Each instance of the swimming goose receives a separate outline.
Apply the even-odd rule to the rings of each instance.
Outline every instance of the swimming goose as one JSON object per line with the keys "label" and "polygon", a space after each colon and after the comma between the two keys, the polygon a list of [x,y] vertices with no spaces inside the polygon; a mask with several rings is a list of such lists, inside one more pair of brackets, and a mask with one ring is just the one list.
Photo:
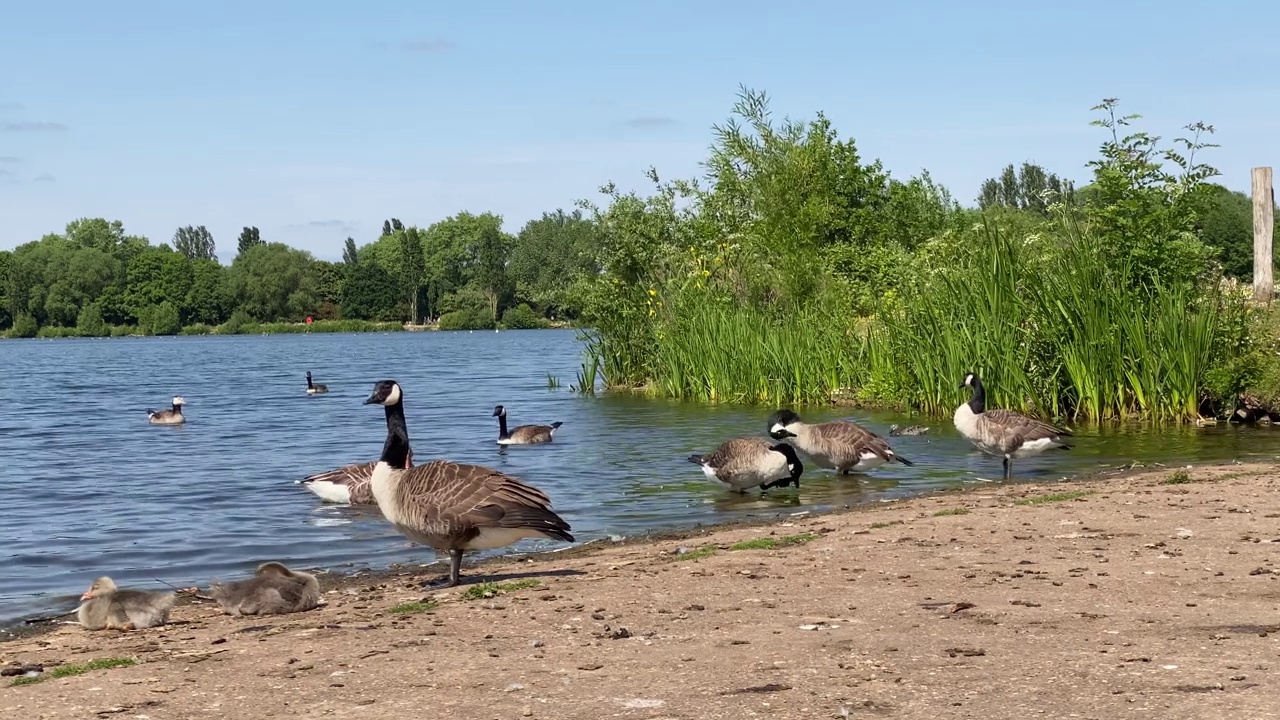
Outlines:
{"label": "swimming goose", "polygon": [[411,452],[403,408],[403,391],[394,380],[382,380],[363,404],[381,404],[385,411],[387,435],[382,454],[371,475],[371,486],[375,501],[384,516],[402,535],[452,557],[448,578],[435,584],[443,588],[458,585],[463,553],[468,550],[494,549],[512,544],[521,539],[538,537],[573,542],[569,524],[549,508],[550,500],[546,494],[510,475],[482,466],[437,460],[409,468],[407,462]]}
{"label": "swimming goose", "polygon": [[741,437],[727,440],[709,455],[694,454],[688,457],[689,461],[700,466],[708,477],[719,480],[735,491],[744,494],[747,488],[757,486],[763,491],[773,487],[784,487],[789,483],[798,488],[803,465],[790,445],[782,442],[774,443],[760,437]]}
{"label": "swimming goose", "polygon": [[912,462],[896,454],[884,439],[854,422],[839,420],[815,424],[803,423],[797,414],[788,409],[782,409],[772,415],[768,424],[770,436],[777,440],[785,440],[796,447],[808,456],[820,467],[836,470],[840,474],[869,471],[891,461],[896,461],[911,467]]}
{"label": "swimming goose", "polygon": [[312,373],[309,371],[306,372],[307,386],[306,393],[310,395],[315,394],[327,393],[328,391],[327,385],[321,384],[314,384],[312,380]]}
{"label": "swimming goose", "polygon": [[[311,475],[295,482],[302,485],[326,502],[359,505],[376,505],[370,485],[370,481],[376,462],[353,464]],[[407,467],[412,467],[412,452],[406,459]]]}
{"label": "swimming goose", "polygon": [[318,606],[320,597],[319,583],[315,576],[309,573],[293,570],[278,562],[269,562],[258,565],[254,577],[245,580],[223,583],[216,580],[211,582],[211,596],[218,602],[224,613],[232,616],[278,614],[298,612],[312,609]]}
{"label": "swimming goose", "polygon": [[972,387],[972,395],[969,401],[960,405],[954,413],[954,423],[957,430],[982,452],[1003,457],[1004,479],[1011,479],[1011,459],[1032,456],[1052,448],[1071,449],[1061,438],[1072,435],[1069,431],[1029,417],[1011,409],[985,409],[985,390],[979,377],[973,373],[967,373],[960,387]]}
{"label": "swimming goose", "polygon": [[536,444],[552,442],[554,433],[563,423],[558,421],[547,425],[521,425],[508,432],[507,421],[507,410],[501,405],[496,405],[492,414],[499,418],[499,433],[498,444]]}
{"label": "swimming goose", "polygon": [[171,409],[158,410],[147,409],[150,424],[174,425],[184,423],[185,419],[181,407],[185,405],[185,400],[180,396],[175,396],[172,400],[172,405]]}
{"label": "swimming goose", "polygon": [[166,624],[176,595],[169,591],[154,591],[119,589],[111,578],[104,576],[96,579],[81,597],[82,603],[77,609],[77,618],[81,625],[90,630],[100,630],[106,628],[126,631],[151,627]]}
{"label": "swimming goose", "polygon": [[914,436],[926,434],[930,427],[915,425],[901,428],[896,424],[892,424],[889,429],[888,436]]}

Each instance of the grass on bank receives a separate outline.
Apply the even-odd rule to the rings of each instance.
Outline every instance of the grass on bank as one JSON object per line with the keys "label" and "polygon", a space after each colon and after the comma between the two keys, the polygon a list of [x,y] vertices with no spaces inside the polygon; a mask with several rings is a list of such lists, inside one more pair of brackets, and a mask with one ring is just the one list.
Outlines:
{"label": "grass on bank", "polygon": [[18,677],[12,681],[11,685],[16,686],[34,684],[49,679],[68,677],[84,674],[96,670],[132,666],[138,664],[134,658],[99,658],[84,663],[60,665],[49,670],[39,675]]}
{"label": "grass on bank", "polygon": [[1086,497],[1093,494],[1093,491],[1084,490],[1080,491],[1072,491],[1042,495],[1017,500],[1014,504],[1025,506],[1070,501]]}
{"label": "grass on bank", "polygon": [[413,614],[432,611],[438,607],[439,603],[433,600],[427,600],[425,601],[417,601],[402,603],[390,608],[389,612],[395,614]]}
{"label": "grass on bank", "polygon": [[804,544],[817,539],[817,535],[810,533],[797,534],[779,537],[762,537],[738,542],[730,546],[729,551],[735,551],[765,549],[770,550],[787,546]]}
{"label": "grass on bank", "polygon": [[529,578],[503,582],[482,582],[468,588],[462,595],[462,600],[475,600],[486,599],[528,588],[536,587],[541,584],[539,580]]}

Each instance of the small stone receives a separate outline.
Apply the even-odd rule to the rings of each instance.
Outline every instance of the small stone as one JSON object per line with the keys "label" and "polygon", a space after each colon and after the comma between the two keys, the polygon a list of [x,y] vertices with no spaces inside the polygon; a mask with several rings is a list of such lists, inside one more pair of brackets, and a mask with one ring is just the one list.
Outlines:
{"label": "small stone", "polygon": [[227,642],[226,638],[218,638],[211,641],[211,644],[215,645],[220,644]]}
{"label": "small stone", "polygon": [[586,671],[594,671],[603,668],[603,665],[598,663],[585,663],[578,666],[578,669]]}
{"label": "small stone", "polygon": [[529,717],[533,715],[533,709],[529,706],[524,706],[522,710],[522,717]]}
{"label": "small stone", "polygon": [[535,648],[544,647],[544,642],[540,640],[534,640],[530,642],[530,647]]}
{"label": "small stone", "polygon": [[600,621],[605,619],[605,616],[601,612],[596,612],[591,615],[591,618],[594,620]]}
{"label": "small stone", "polygon": [[519,683],[512,683],[503,690],[508,693],[524,689],[523,685]]}

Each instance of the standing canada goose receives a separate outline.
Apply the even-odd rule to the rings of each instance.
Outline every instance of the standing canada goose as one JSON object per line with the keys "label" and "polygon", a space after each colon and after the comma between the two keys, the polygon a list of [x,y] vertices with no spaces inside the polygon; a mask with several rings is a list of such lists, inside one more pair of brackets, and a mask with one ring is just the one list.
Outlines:
{"label": "standing canada goose", "polygon": [[982,452],[1003,457],[1004,479],[1011,479],[1011,459],[1033,456],[1051,448],[1071,449],[1061,438],[1072,435],[1069,431],[1029,417],[1011,409],[985,409],[985,390],[979,377],[972,372],[967,374],[959,387],[972,387],[971,399],[957,408],[954,414],[954,423],[957,430]]}
{"label": "standing canada goose", "polygon": [[869,471],[891,461],[896,461],[908,466],[914,465],[911,461],[896,454],[884,439],[854,422],[839,420],[815,424],[803,423],[797,414],[788,409],[781,409],[772,415],[768,424],[770,436],[777,440],[786,440],[807,455],[820,467],[836,470],[840,474]]}
{"label": "standing canada goose", "polygon": [[293,570],[278,562],[267,562],[258,566],[254,577],[245,580],[223,583],[216,580],[211,582],[211,596],[218,602],[224,613],[232,616],[278,614],[298,612],[313,609],[319,604],[320,595],[319,584],[315,576],[309,573]]}
{"label": "standing canada goose", "polygon": [[468,550],[484,550],[507,546],[521,539],[538,537],[573,542],[569,524],[550,509],[550,501],[546,494],[514,477],[483,466],[436,460],[410,468],[407,462],[411,452],[403,408],[403,391],[394,380],[379,381],[364,403],[384,405],[387,431],[383,452],[371,475],[371,486],[375,501],[384,516],[402,534],[414,541],[431,547],[441,554],[447,551],[452,558],[448,578],[436,584],[443,587],[458,585],[463,553]]}
{"label": "standing canada goose", "polygon": [[492,414],[499,418],[499,433],[498,444],[506,445],[515,444],[533,444],[548,443],[552,441],[554,433],[563,423],[558,421],[547,425],[522,425],[508,431],[507,422],[507,410],[501,405],[496,405]]}
{"label": "standing canada goose", "polygon": [[799,488],[799,479],[803,471],[803,465],[790,445],[782,442],[774,443],[759,437],[742,437],[727,440],[709,455],[694,454],[688,457],[689,462],[699,465],[708,477],[719,480],[735,491],[744,494],[747,488],[757,486],[763,491],[773,487],[784,487],[789,483]]}
{"label": "standing canada goose", "polygon": [[901,428],[896,424],[892,424],[889,429],[888,436],[914,436],[926,434],[930,427],[915,425]]}
{"label": "standing canada goose", "polygon": [[307,386],[306,393],[310,395],[315,394],[327,393],[328,391],[327,385],[321,384],[314,384],[312,380],[312,373],[308,370],[306,373]]}
{"label": "standing canada goose", "polygon": [[167,591],[154,591],[119,589],[110,577],[104,576],[96,579],[81,597],[82,603],[77,609],[77,618],[81,625],[90,630],[100,630],[106,628],[128,631],[162,625],[168,622],[168,615],[175,601],[175,593]]}
{"label": "standing canada goose", "polygon": [[185,401],[181,396],[175,396],[172,400],[172,405],[171,409],[158,410],[147,409],[150,424],[175,425],[185,423],[185,418],[182,411]]}
{"label": "standing canada goose", "polygon": [[[302,485],[326,502],[359,505],[376,505],[372,492],[370,481],[377,462],[353,464],[311,475],[295,482]],[[412,454],[411,451],[406,461],[408,467],[412,467]]]}

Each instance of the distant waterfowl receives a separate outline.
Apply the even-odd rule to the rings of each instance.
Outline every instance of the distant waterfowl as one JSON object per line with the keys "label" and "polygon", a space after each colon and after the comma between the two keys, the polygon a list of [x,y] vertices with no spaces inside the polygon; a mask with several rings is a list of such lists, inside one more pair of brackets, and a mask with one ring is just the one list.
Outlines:
{"label": "distant waterfowl", "polygon": [[267,562],[258,566],[254,577],[244,580],[223,583],[215,580],[211,583],[211,595],[226,614],[235,616],[242,615],[259,615],[293,613],[313,609],[319,604],[320,594],[318,579],[312,574],[291,569],[278,562]]}
{"label": "distant waterfowl", "polygon": [[82,602],[76,612],[79,623],[89,630],[113,629],[126,631],[162,625],[168,622],[168,616],[175,600],[175,593],[167,591],[149,591],[118,588],[111,578],[104,576],[96,579],[81,597]]}
{"label": "distant waterfowl", "polygon": [[784,440],[797,448],[820,467],[836,470],[839,474],[862,473],[893,461],[910,466],[912,462],[896,454],[883,438],[853,422],[840,420],[814,424],[803,423],[797,414],[788,409],[781,409],[771,416],[768,423],[769,435],[777,440]]}
{"label": "distant waterfowl", "polygon": [[1011,459],[1029,457],[1051,449],[1071,449],[1061,438],[1072,435],[1068,430],[1034,419],[1016,411],[1005,409],[987,410],[985,406],[985,389],[979,377],[973,373],[968,373],[959,387],[972,387],[971,399],[957,408],[954,415],[954,423],[957,430],[982,452],[1003,457],[1004,476],[1006,480],[1011,478]]}
{"label": "distant waterfowl", "polygon": [[306,373],[307,386],[306,393],[310,395],[317,394],[327,393],[328,391],[327,385],[313,383],[312,374],[309,370]]}
{"label": "distant waterfowl", "polygon": [[552,442],[554,433],[563,423],[558,421],[547,425],[522,425],[508,431],[507,420],[507,412],[503,405],[496,405],[492,414],[499,418],[499,433],[498,444],[508,445],[513,444],[536,444]]}
{"label": "distant waterfowl", "polygon": [[709,455],[694,454],[688,457],[689,462],[699,465],[707,476],[720,481],[733,490],[743,494],[749,488],[757,486],[763,491],[773,487],[784,487],[789,484],[799,487],[799,479],[803,471],[803,465],[790,445],[784,442],[774,442],[758,437],[743,437],[726,440]]}
{"label": "distant waterfowl", "polygon": [[172,405],[170,409],[159,410],[147,409],[150,424],[175,425],[185,423],[185,418],[183,414],[182,408],[185,404],[185,400],[180,396],[175,396],[172,400]]}
{"label": "distant waterfowl", "polygon": [[383,405],[388,429],[383,452],[371,475],[371,486],[375,501],[385,518],[409,539],[451,556],[450,575],[437,586],[450,587],[458,584],[463,553],[468,550],[484,550],[506,546],[525,538],[545,538],[573,543],[569,524],[551,510],[548,495],[512,476],[483,466],[436,460],[410,468],[408,462],[411,452],[403,408],[403,390],[394,380],[382,380],[363,403]]}
{"label": "distant waterfowl", "polygon": [[888,434],[891,436],[913,436],[924,435],[930,428],[927,426],[914,425],[901,428],[896,424],[892,424],[889,429]]}
{"label": "distant waterfowl", "polygon": [[[326,502],[359,505],[376,505],[370,484],[373,471],[377,463],[371,462],[353,464],[308,476],[296,482],[302,485]],[[406,460],[407,467],[412,467],[412,452]]]}

